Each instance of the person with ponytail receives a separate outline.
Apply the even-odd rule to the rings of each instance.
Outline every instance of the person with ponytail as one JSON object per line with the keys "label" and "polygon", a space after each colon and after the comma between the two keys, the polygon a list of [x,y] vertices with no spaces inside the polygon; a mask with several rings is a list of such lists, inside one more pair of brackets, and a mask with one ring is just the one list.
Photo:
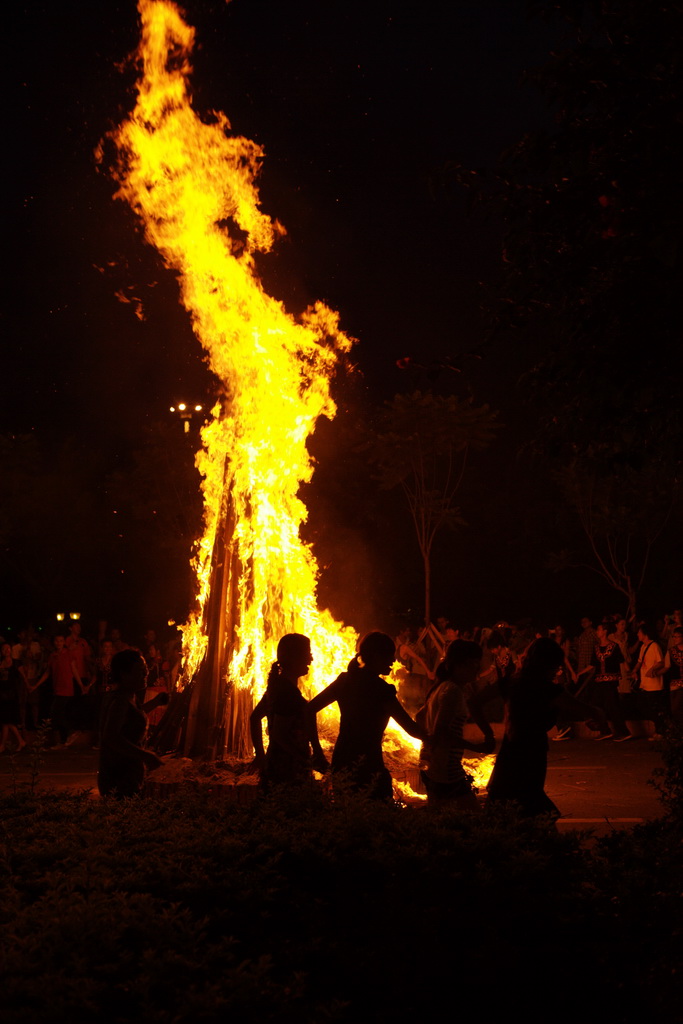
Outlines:
{"label": "person with ponytail", "polygon": [[338,703],[340,711],[340,727],[332,758],[332,770],[334,774],[344,772],[354,789],[362,791],[372,798],[390,801],[393,795],[391,775],[384,765],[382,754],[383,735],[390,718],[412,736],[423,739],[423,732],[399,703],[395,687],[380,677],[389,673],[395,658],[395,646],[392,638],[381,632],[370,632],[360,642],[358,655],[351,661],[346,672],[310,701],[308,706],[313,715],[334,702]]}
{"label": "person with ponytail", "polygon": [[[255,764],[259,771],[262,788],[267,789],[272,785],[310,782],[312,768],[324,773],[329,767],[319,742],[316,730],[312,728],[305,699],[298,687],[299,679],[307,674],[312,660],[310,640],[302,634],[290,633],[280,639],[277,649],[277,659],[271,667],[265,693],[250,716],[251,737],[255,752]],[[267,751],[264,751],[262,723],[266,717],[269,741]]]}

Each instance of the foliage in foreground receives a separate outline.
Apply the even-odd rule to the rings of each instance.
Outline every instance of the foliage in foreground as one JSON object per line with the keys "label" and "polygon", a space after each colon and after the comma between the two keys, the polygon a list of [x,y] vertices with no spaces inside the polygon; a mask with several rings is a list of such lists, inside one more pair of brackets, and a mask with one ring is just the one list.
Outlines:
{"label": "foliage in foreground", "polygon": [[318,793],[284,794],[248,807],[220,803],[189,791],[169,801],[138,800],[115,805],[56,795],[2,800],[0,917],[4,936],[0,980],[5,1021],[96,1020],[105,1011],[111,1021],[224,1021],[232,1013],[241,1021],[422,1020],[447,1003],[454,1009],[477,1011],[481,1020],[515,1010],[538,1015],[552,1005],[554,1019],[630,1021],[645,1011],[650,1019],[665,1020],[677,997],[681,952],[680,821],[675,816],[594,845],[576,833],[562,835],[549,825],[521,822],[511,815],[468,816],[375,806],[356,799],[341,799],[333,806]]}

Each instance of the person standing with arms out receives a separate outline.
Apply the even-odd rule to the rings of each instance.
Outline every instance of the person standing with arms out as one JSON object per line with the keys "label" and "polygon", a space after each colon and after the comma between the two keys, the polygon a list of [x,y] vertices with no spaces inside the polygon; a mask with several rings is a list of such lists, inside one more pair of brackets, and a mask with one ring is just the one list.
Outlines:
{"label": "person standing with arms out", "polygon": [[[310,639],[302,634],[292,633],[282,637],[277,646],[277,660],[272,664],[265,693],[250,716],[251,737],[255,752],[255,765],[259,770],[262,789],[266,790],[272,785],[300,784],[311,781],[311,768],[324,772],[329,768],[308,712],[308,704],[299,689],[299,679],[308,673],[312,660]],[[267,718],[269,739],[268,750],[264,751],[262,723]]]}
{"label": "person standing with arms out", "polygon": [[463,732],[469,713],[467,697],[476,681],[482,658],[482,648],[472,641],[455,640],[448,647],[444,661],[437,671],[440,678],[428,695],[426,703],[417,715],[416,722],[428,734],[423,744],[422,758],[427,764],[421,774],[427,790],[428,805],[432,807],[450,804],[464,811],[479,811],[480,807],[469,776],[462,766],[462,758],[465,747],[479,754],[492,753],[496,746],[491,726],[481,717],[477,722],[484,735],[483,743],[474,743],[464,739]]}
{"label": "person standing with arms out", "polygon": [[384,633],[376,631],[365,635],[360,642],[358,654],[350,663],[347,670],[309,702],[308,708],[314,715],[334,702],[338,703],[340,711],[340,727],[332,758],[332,774],[345,773],[354,789],[374,799],[392,801],[393,795],[392,777],[384,764],[382,753],[382,739],[390,718],[412,736],[422,740],[425,734],[399,703],[394,686],[386,682],[382,677],[390,672],[395,656],[395,645],[391,637]]}

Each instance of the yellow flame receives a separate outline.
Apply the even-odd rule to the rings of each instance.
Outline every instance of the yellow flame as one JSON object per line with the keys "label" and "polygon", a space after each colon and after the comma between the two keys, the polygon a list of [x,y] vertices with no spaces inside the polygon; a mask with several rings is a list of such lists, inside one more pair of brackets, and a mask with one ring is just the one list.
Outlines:
{"label": "yellow flame", "polygon": [[475,788],[479,790],[484,790],[488,784],[495,762],[495,754],[488,754],[481,757],[471,758],[463,758],[462,764],[465,769],[472,777]]}
{"label": "yellow flame", "polygon": [[307,512],[297,493],[301,483],[310,480],[313,468],[306,444],[319,416],[335,415],[329,384],[340,353],[349,350],[352,340],[339,330],[337,314],[318,302],[297,320],[262,288],[255,266],[255,253],[269,251],[283,229],[260,210],[255,180],[264,151],[254,142],[229,134],[229,120],[220,112],[207,124],[192,110],[188,82],[194,30],[184,22],[176,6],[163,0],[141,0],[142,37],[139,54],[142,69],[135,111],[119,130],[117,142],[125,162],[118,195],[126,199],[143,220],[147,238],[177,272],[183,301],[213,371],[223,384],[226,400],[213,410],[214,419],[202,430],[203,448],[196,459],[204,480],[205,528],[196,553],[199,609],[184,629],[185,674],[190,677],[202,661],[208,641],[201,615],[210,594],[212,554],[227,495],[231,503],[229,515],[241,575],[236,588],[234,614],[236,629],[228,673],[236,685],[261,693],[278,637],[295,630],[311,637],[316,662],[312,673],[316,690],[355,653],[355,634],[316,606],[317,564],[298,534]]}
{"label": "yellow flame", "polygon": [[[318,302],[297,319],[261,287],[254,256],[268,252],[284,229],[261,211],[255,182],[264,153],[256,143],[230,133],[230,124],[223,113],[213,113],[208,123],[192,109],[189,82],[194,32],[168,0],[140,0],[141,36],[138,58],[141,67],[135,110],[114,135],[120,156],[118,197],[125,199],[143,221],[146,237],[177,275],[182,298],[211,368],[223,385],[224,398],[213,410],[213,419],[202,429],[197,464],[203,478],[204,532],[196,548],[197,611],[183,628],[185,680],[190,679],[202,664],[209,641],[206,612],[210,602],[219,533],[230,538],[226,560],[238,567],[221,615],[227,627],[225,678],[258,698],[262,693],[278,639],[290,631],[310,636],[314,660],[306,685],[308,696],[318,691],[343,669],[355,652],[356,632],[337,623],[327,610],[318,610],[316,599],[318,568],[312,552],[299,536],[308,512],[297,494],[301,484],[311,479],[313,466],[306,444],[320,416],[335,416],[329,385],[342,353],[349,351],[353,341],[339,329],[338,314]],[[414,760],[418,744],[394,727],[388,745]],[[337,718],[336,705],[328,711],[328,724]]]}
{"label": "yellow flame", "polygon": [[428,799],[426,793],[420,793],[416,792],[408,781],[403,781],[396,779],[392,781],[394,798],[408,804],[418,804]]}

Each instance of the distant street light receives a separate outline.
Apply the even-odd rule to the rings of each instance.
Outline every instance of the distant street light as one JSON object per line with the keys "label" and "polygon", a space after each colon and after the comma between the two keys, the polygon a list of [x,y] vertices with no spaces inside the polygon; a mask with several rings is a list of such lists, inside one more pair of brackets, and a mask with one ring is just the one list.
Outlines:
{"label": "distant street light", "polygon": [[203,406],[199,404],[193,405],[182,402],[170,407],[170,412],[178,414],[183,422],[183,429],[185,433],[189,433],[190,429],[190,422],[194,414],[203,411]]}

